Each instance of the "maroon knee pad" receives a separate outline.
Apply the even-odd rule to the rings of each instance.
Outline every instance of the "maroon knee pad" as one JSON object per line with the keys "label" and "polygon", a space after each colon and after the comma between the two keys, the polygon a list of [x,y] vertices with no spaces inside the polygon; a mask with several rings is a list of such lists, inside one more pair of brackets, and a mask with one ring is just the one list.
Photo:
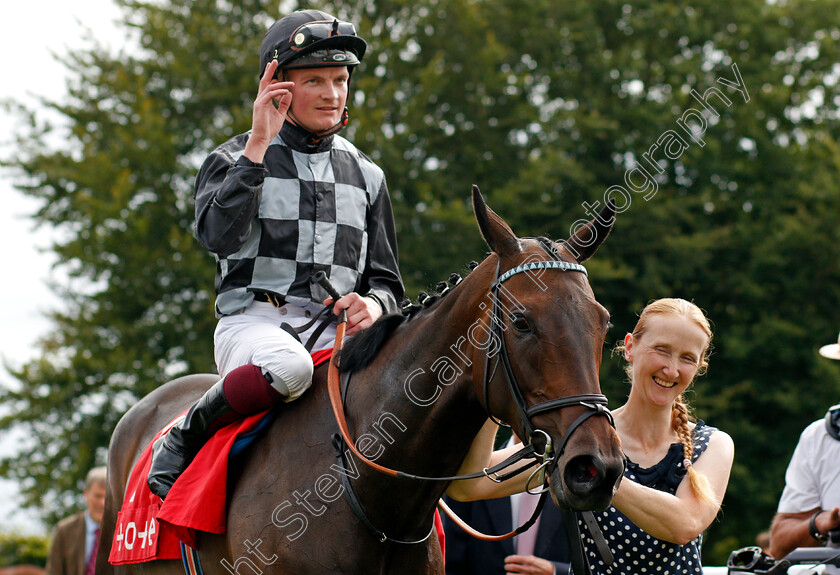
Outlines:
{"label": "maroon knee pad", "polygon": [[225,397],[234,412],[244,415],[253,414],[271,407],[278,402],[284,399],[283,395],[273,388],[259,367],[251,364],[247,364],[233,370],[224,377],[223,390]]}

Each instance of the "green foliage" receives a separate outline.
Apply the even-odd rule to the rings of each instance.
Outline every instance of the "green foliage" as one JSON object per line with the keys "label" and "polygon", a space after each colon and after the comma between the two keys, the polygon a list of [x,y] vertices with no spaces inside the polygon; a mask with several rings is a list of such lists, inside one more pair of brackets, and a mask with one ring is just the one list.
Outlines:
{"label": "green foliage", "polygon": [[258,59],[240,46],[259,44],[259,31],[267,20],[260,2],[239,2],[234,6],[184,1],[166,4],[125,2],[126,27],[136,29],[140,48],[115,56],[95,48],[69,54],[65,62],[75,77],[66,100],[42,103],[65,119],[70,132],[63,147],[52,144],[59,130],[35,121],[19,139],[21,155],[12,162],[27,176],[19,189],[43,202],[35,218],[62,231],[54,247],[60,265],[75,282],[55,287],[66,303],[66,309],[54,314],[55,330],[43,341],[43,357],[12,371],[24,386],[1,394],[14,411],[0,422],[1,427],[19,426],[32,430],[19,458],[7,458],[0,463],[2,475],[21,479],[28,504],[44,503],[50,520],[63,516],[73,501],[64,494],[77,492],[88,469],[103,462],[110,434],[122,414],[136,400],[176,375],[214,370],[212,353],[213,309],[213,259],[197,247],[191,233],[192,216],[191,189],[200,151],[209,149],[232,130],[244,130],[248,122],[251,86],[257,75]]}
{"label": "green foliage", "polygon": [[47,537],[40,536],[24,535],[13,533],[0,533],[0,566],[24,565],[35,565],[43,567],[46,563],[48,554],[49,542]]}
{"label": "green foliage", "polygon": [[[721,564],[732,547],[746,545],[770,523],[783,483],[784,470],[800,431],[840,397],[840,366],[818,357],[815,349],[835,338],[840,322],[840,213],[836,62],[840,59],[840,2],[774,2],[565,2],[502,0],[343,0],[317,6],[354,21],[371,47],[354,77],[349,137],[385,169],[395,205],[403,271],[409,294],[434,284],[485,252],[467,203],[473,182],[520,235],[548,234],[560,239],[610,192],[622,209],[611,238],[588,265],[595,294],[614,316],[608,347],[630,330],[640,309],[651,299],[667,296],[690,298],[708,311],[716,332],[710,370],[697,384],[693,400],[698,416],[734,436],[736,459],[723,513],[707,535],[706,562]],[[258,69],[257,48],[266,25],[280,14],[276,6],[256,1],[169,0],[152,3],[122,1],[127,26],[138,34],[140,48],[114,57],[95,47],[66,57],[75,77],[68,100],[43,103],[66,119],[70,133],[59,147],[41,119],[20,135],[20,155],[10,160],[25,176],[18,188],[43,202],[35,219],[63,231],[54,248],[64,269],[79,282],[57,286],[67,303],[36,360],[15,371],[21,388],[0,393],[14,413],[0,422],[0,429],[19,425],[30,431],[28,450],[0,464],[4,476],[22,479],[29,504],[45,503],[46,514],[61,514],[88,468],[101,461],[112,427],[131,402],[177,374],[212,370],[212,261],[190,237],[192,180],[198,163],[214,145],[248,128]],[[701,108],[689,91],[704,93],[715,86],[729,101],[709,97],[717,113],[697,143],[676,122],[688,108]],[[616,408],[628,390],[618,359],[605,354],[601,384]],[[669,129],[681,134],[689,148],[669,159],[653,147]],[[658,175],[654,195],[638,171],[625,180],[637,162]],[[717,80],[735,81],[736,65],[749,98]],[[658,167],[644,161],[646,151]]]}

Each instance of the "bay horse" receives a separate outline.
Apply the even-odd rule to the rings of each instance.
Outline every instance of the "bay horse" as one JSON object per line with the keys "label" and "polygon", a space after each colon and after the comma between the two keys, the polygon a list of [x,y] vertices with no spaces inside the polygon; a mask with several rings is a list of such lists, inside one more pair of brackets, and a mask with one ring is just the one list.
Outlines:
{"label": "bay horse", "polygon": [[[411,474],[440,477],[457,474],[475,436],[490,415],[508,423],[525,441],[537,432],[562,447],[549,470],[551,495],[559,505],[572,510],[601,510],[609,504],[623,472],[623,454],[609,417],[587,417],[594,408],[588,402],[563,398],[600,398],[599,370],[609,314],[595,299],[581,263],[592,255],[611,230],[615,214],[610,205],[563,244],[540,238],[518,238],[506,223],[486,205],[477,188],[473,188],[473,206],[479,228],[492,253],[448,293],[417,313],[383,316],[371,327],[349,338],[338,358],[344,386],[342,407],[357,450],[379,464]],[[227,534],[199,533],[198,552],[205,573],[253,573],[443,574],[443,557],[433,526],[434,509],[449,483],[385,476],[348,453],[338,459],[334,441],[338,427],[327,396],[325,369],[318,368],[308,393],[282,409],[260,438],[230,465]],[[106,562],[132,464],[160,428],[186,409],[217,380],[217,376],[193,375],[169,382],[142,399],[125,414],[113,433],[108,455],[108,487],[96,573],[129,572],[173,575],[183,568],[180,561],[170,560],[115,567]],[[517,405],[510,393],[519,394],[525,405]],[[388,537],[373,536],[370,526]]]}

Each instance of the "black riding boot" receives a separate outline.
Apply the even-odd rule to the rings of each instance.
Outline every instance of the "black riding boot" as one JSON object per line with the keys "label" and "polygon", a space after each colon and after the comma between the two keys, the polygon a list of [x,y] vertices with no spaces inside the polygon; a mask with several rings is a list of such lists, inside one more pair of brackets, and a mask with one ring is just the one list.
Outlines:
{"label": "black riding boot", "polygon": [[210,438],[217,429],[242,417],[233,411],[223,392],[224,378],[212,386],[190,409],[183,422],[173,427],[163,436],[156,441],[153,447],[152,461],[147,481],[150,491],[163,499],[167,496],[173,484],[201,448]]}

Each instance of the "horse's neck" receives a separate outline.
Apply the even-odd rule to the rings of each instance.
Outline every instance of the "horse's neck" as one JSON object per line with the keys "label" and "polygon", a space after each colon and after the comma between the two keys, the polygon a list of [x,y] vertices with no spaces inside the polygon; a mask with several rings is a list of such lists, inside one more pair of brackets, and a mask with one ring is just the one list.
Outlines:
{"label": "horse's neck", "polygon": [[[473,386],[476,349],[467,339],[470,324],[475,321],[478,300],[464,289],[446,296],[431,309],[400,326],[380,351],[371,365],[352,375],[348,385],[346,410],[350,429],[357,448],[380,465],[415,475],[438,477],[455,475],[486,418]],[[375,525],[392,536],[421,537],[428,529],[431,516],[448,482],[394,479],[359,462],[360,478],[356,483],[363,506]]]}
{"label": "horse's neck", "polygon": [[477,367],[483,373],[483,365],[476,366],[476,348],[469,331],[479,321],[484,321],[480,306],[486,295],[464,284],[461,289],[441,299],[434,308],[399,327],[384,346],[371,366],[352,377],[353,393],[360,395],[367,407],[367,415],[353,417],[360,433],[367,426],[382,430],[382,420],[390,423],[395,447],[384,452],[381,462],[396,464],[409,461],[414,473],[424,475],[451,475],[457,471],[474,437],[487,418],[475,392],[474,373]]}

